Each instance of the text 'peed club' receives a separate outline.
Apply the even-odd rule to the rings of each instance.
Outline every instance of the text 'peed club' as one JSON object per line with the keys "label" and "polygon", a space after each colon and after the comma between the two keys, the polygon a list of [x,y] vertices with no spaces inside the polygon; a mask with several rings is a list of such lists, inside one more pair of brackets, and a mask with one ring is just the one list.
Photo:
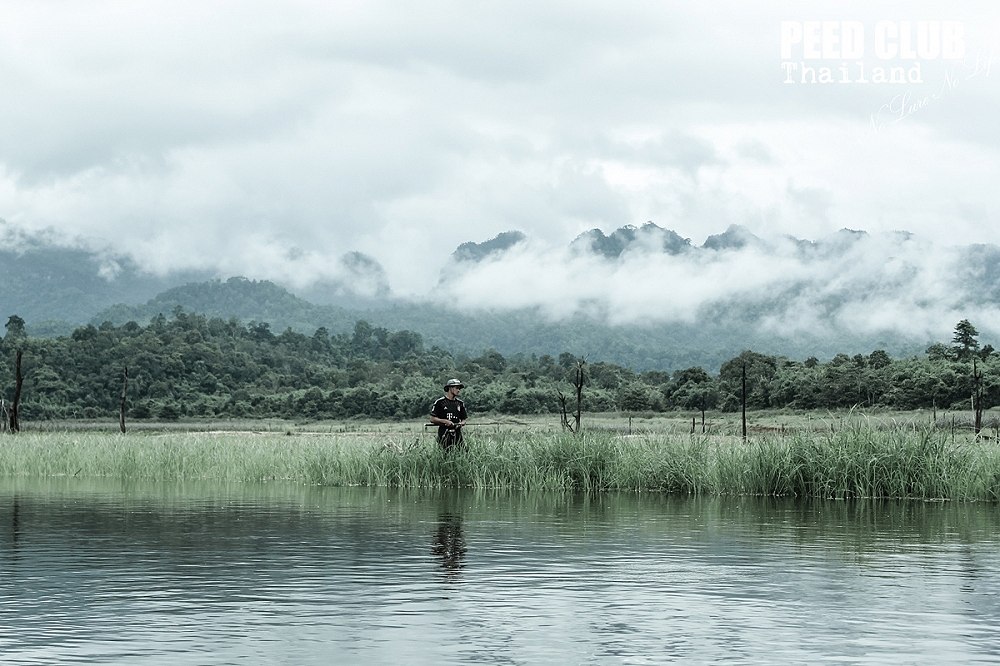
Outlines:
{"label": "text 'peed club'", "polygon": [[[961,60],[965,55],[965,31],[963,22],[928,20],[924,21],[878,21],[871,29],[860,21],[782,21],[780,27],[781,69],[784,83],[923,83],[922,62],[939,60]],[[865,60],[873,56],[874,62]]]}

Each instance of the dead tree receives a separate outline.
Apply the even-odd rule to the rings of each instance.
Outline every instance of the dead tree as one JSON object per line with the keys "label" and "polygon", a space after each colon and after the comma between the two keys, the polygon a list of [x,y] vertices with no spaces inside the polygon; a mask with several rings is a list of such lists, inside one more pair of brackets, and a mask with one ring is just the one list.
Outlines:
{"label": "dead tree", "polygon": [[128,381],[128,370],[126,365],[123,372],[123,381],[120,401],[119,418],[120,431],[124,434],[126,430],[125,416],[126,412],[126,400]]}
{"label": "dead tree", "polygon": [[559,401],[561,410],[561,424],[563,428],[573,433],[573,427],[568,418],[567,403],[566,405],[567,397],[562,392],[557,390],[557,397]]}
{"label": "dead tree", "polygon": [[702,434],[705,434],[706,430],[706,418],[705,420],[707,397],[703,391],[700,397],[701,430]]}
{"label": "dead tree", "polygon": [[741,383],[741,395],[742,417],[742,440],[746,443],[748,434],[747,431],[747,425],[746,410],[747,402],[746,379],[746,363],[744,362],[742,366]]}
{"label": "dead tree", "polygon": [[582,393],[585,382],[585,374],[584,369],[585,361],[581,360],[577,360],[577,365],[574,371],[573,385],[574,385],[576,400],[576,409],[574,415],[574,423],[570,423],[567,410],[567,398],[561,391],[557,391],[557,393],[561,408],[561,417],[563,427],[573,433],[579,433],[581,425],[582,405]]}
{"label": "dead tree", "polygon": [[980,435],[982,428],[984,394],[983,387],[983,372],[979,370],[975,359],[973,359],[973,381],[972,404],[974,415],[974,432],[977,437]]}
{"label": "dead tree", "polygon": [[7,411],[7,420],[9,432],[14,433],[18,433],[20,428],[19,417],[19,406],[21,395],[23,382],[22,365],[22,350],[16,350],[15,363],[15,390],[12,402]]}

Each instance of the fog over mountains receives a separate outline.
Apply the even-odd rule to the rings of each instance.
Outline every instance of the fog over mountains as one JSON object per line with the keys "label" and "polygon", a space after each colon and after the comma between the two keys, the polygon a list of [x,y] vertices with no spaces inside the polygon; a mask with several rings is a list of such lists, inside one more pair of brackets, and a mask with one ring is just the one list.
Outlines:
{"label": "fog over mountains", "polygon": [[697,245],[669,230],[648,222],[640,227],[626,226],[607,235],[597,229],[583,233],[565,248],[541,248],[522,235],[509,235],[479,244],[465,244],[455,255],[460,286],[455,297],[459,307],[537,308],[554,320],[584,311],[610,324],[692,322],[727,315],[755,327],[759,332],[788,336],[804,333],[844,332],[897,335],[916,340],[946,335],[957,320],[968,317],[986,330],[1000,330],[1000,247],[978,244],[945,246],[925,241],[907,232],[874,235],[847,229],[814,241],[785,236],[765,239],[736,224]]}
{"label": "fog over mountains", "polygon": [[594,228],[559,246],[543,243],[519,231],[507,231],[488,240],[460,243],[443,264],[437,284],[426,284],[426,296],[401,298],[378,260],[353,250],[343,253],[333,279],[285,285],[266,273],[235,281],[206,269],[158,275],[145,271],[129,257],[60,245],[55,238],[19,235],[0,223],[7,239],[0,251],[0,271],[5,287],[0,294],[0,315],[19,314],[35,334],[63,334],[84,323],[140,321],[177,307],[210,315],[268,322],[275,328],[345,330],[359,317],[390,329],[407,328],[422,333],[428,343],[471,352],[492,346],[504,353],[572,353],[644,366],[701,362],[709,366],[746,348],[803,357],[866,352],[882,347],[896,354],[916,353],[934,341],[949,341],[955,322],[969,318],[989,340],[1000,328],[1000,248],[993,245],[931,243],[909,233],[874,234],[845,229],[815,241],[789,237],[763,238],[736,224],[698,244],[651,222],[638,226],[625,226],[608,233]]}

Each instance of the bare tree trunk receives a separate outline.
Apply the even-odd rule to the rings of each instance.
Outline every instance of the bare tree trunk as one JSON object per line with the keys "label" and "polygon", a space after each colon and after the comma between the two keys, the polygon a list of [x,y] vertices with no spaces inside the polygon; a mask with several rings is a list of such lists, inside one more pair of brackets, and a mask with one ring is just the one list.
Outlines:
{"label": "bare tree trunk", "polygon": [[574,432],[572,424],[569,422],[566,402],[567,397],[557,390],[557,394],[561,409],[561,423],[564,429]]}
{"label": "bare tree trunk", "polygon": [[19,418],[19,406],[23,383],[22,366],[22,350],[17,350],[15,360],[15,390],[12,403],[9,409],[8,416],[9,426],[10,432],[15,433],[19,432],[20,427]]}
{"label": "bare tree trunk", "polygon": [[746,365],[745,362],[742,366],[742,378],[741,382],[742,388],[741,394],[742,412],[742,438],[745,442],[747,439],[747,431],[746,408],[747,401],[746,390]]}
{"label": "bare tree trunk", "polygon": [[574,384],[576,393],[575,431],[575,432],[580,433],[582,410],[582,392],[585,380],[584,368],[584,361],[577,360],[577,365]]}
{"label": "bare tree trunk", "polygon": [[580,432],[582,413],[582,393],[585,380],[585,374],[583,369],[584,361],[577,361],[577,367],[575,371],[573,383],[575,391],[576,401],[576,409],[574,415],[574,423],[570,423],[567,408],[567,397],[558,390],[557,393],[561,408],[561,420],[563,428],[575,433]]}
{"label": "bare tree trunk", "polygon": [[123,380],[119,413],[119,420],[120,430],[123,434],[126,433],[126,424],[125,420],[126,408],[126,399],[128,380],[128,370],[126,365],[123,372]]}
{"label": "bare tree trunk", "polygon": [[981,433],[982,428],[983,406],[983,372],[978,370],[976,361],[974,358],[973,373],[973,385],[972,404],[974,412],[974,431],[977,436]]}

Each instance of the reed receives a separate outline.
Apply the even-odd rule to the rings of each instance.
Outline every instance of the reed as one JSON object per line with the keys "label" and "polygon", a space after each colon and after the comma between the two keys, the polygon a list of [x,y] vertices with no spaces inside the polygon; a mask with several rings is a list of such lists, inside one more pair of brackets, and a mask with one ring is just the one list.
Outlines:
{"label": "reed", "polygon": [[907,498],[1000,501],[1000,451],[994,443],[949,437],[948,433],[927,427],[879,429],[860,423],[836,432],[759,437],[743,443],[739,438],[656,434],[629,437],[599,432],[582,434],[497,432],[468,437],[468,449],[444,454],[427,438],[391,432],[372,437],[341,434],[290,436],[273,433],[219,433],[119,434],[88,432],[21,433],[4,439],[0,448],[0,477],[47,476],[171,480],[264,481],[278,479],[317,485],[548,490],[593,492],[610,490],[695,495],[749,495],[839,498]]}

